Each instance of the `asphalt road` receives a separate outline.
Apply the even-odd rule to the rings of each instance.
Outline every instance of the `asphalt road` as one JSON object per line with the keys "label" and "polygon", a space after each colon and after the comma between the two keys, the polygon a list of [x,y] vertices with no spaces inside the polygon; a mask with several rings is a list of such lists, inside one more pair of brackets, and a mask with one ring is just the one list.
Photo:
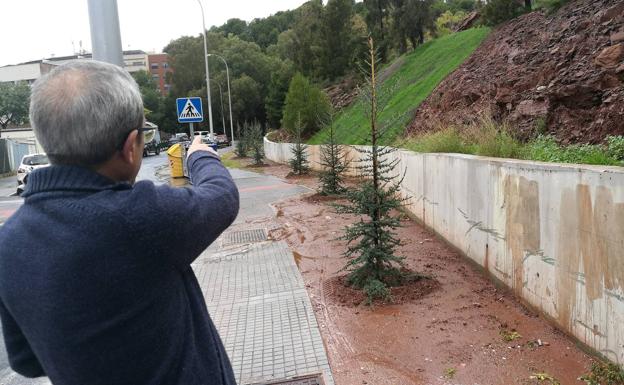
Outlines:
{"label": "asphalt road", "polygon": [[[310,190],[304,187],[289,184],[275,177],[242,170],[230,170],[240,192],[241,202],[239,215],[235,223],[239,224],[257,219],[269,217],[274,214],[270,204],[278,200]],[[151,180],[157,184],[169,183],[171,179],[168,172],[168,159],[166,154],[162,153],[158,156],[151,156],[143,159],[142,167],[137,178],[139,180]],[[51,384],[46,378],[28,379],[17,374],[10,369],[4,345],[3,338],[0,338],[0,385],[34,385]],[[4,197],[0,196],[0,225],[23,203],[20,197]],[[180,185],[185,183],[185,179],[177,179],[171,184]],[[225,153],[231,149],[227,148],[219,150],[220,153]]]}

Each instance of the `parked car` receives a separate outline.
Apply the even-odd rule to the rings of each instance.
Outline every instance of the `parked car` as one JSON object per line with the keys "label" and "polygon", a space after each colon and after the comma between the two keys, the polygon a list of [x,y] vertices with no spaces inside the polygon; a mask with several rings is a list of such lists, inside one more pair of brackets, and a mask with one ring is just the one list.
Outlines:
{"label": "parked car", "polygon": [[145,128],[148,128],[150,130],[144,132],[145,139],[145,143],[143,153],[144,158],[150,154],[150,153],[154,153],[155,155],[159,155],[161,150],[160,143],[160,134],[158,128],[158,126],[150,122],[145,121]]}
{"label": "parked car", "polygon": [[28,176],[33,170],[49,166],[49,160],[46,154],[40,153],[36,154],[25,155],[22,159],[17,171],[17,195],[21,194],[24,190],[27,182]]}
{"label": "parked car", "polygon": [[221,146],[226,147],[230,145],[230,141],[227,135],[225,134],[220,134],[216,135],[216,141],[219,146]]}

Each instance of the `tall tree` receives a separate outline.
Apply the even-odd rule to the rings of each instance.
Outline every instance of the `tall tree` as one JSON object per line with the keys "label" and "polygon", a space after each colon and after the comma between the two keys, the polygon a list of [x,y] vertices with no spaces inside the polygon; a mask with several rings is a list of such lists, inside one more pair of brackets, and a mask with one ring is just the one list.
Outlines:
{"label": "tall tree", "polygon": [[396,149],[380,145],[380,141],[388,129],[388,125],[380,125],[378,116],[386,108],[388,97],[380,94],[380,88],[377,82],[377,67],[378,61],[372,38],[369,38],[369,55],[370,71],[367,77],[367,83],[362,95],[367,104],[367,116],[370,122],[371,148],[357,149],[362,155],[356,163],[356,168],[365,179],[354,189],[347,192],[348,204],[336,206],[339,212],[359,215],[363,218],[347,227],[343,238],[349,242],[345,255],[350,259],[344,268],[349,271],[348,282],[355,287],[363,289],[367,295],[369,302],[376,298],[388,299],[390,295],[388,287],[401,284],[407,277],[401,270],[403,258],[395,254],[395,248],[401,244],[395,233],[395,229],[400,227],[400,220],[391,213],[400,208],[404,200],[399,197],[400,181],[394,173],[398,162],[398,157],[393,160],[389,157]]}
{"label": "tall tree", "polygon": [[435,20],[437,16],[434,10],[434,0],[392,0],[393,8],[392,12],[394,24],[395,37],[398,43],[400,52],[406,52],[406,38],[410,43],[413,50],[420,44],[424,43],[425,35],[427,30],[435,34],[436,27]]}
{"label": "tall tree", "polygon": [[327,4],[323,12],[322,26],[323,44],[323,54],[321,62],[322,68],[322,76],[332,80],[345,74],[349,67],[353,56],[353,32],[351,20],[353,14],[354,0],[328,0]]}
{"label": "tall tree", "polygon": [[387,60],[388,49],[388,45],[386,40],[387,36],[387,31],[386,22],[389,15],[390,7],[390,0],[363,0],[366,11],[366,15],[365,19],[371,35],[375,39],[377,46],[381,61],[384,62]]}
{"label": "tall tree", "polygon": [[0,128],[3,130],[7,128],[9,124],[14,124],[19,125],[28,122],[30,88],[28,84],[24,82],[15,83],[5,83],[0,83]]}
{"label": "tall tree", "polygon": [[286,99],[282,124],[282,126],[294,135],[297,122],[300,115],[302,128],[302,135],[305,137],[315,133],[320,127],[318,118],[327,114],[330,107],[329,100],[322,90],[312,84],[306,77],[298,72],[291,81]]}
{"label": "tall tree", "polygon": [[281,127],[281,121],[283,114],[284,105],[290,82],[293,76],[292,62],[286,61],[281,64],[280,68],[277,68],[272,72],[270,81],[265,100],[265,106],[268,122],[271,127],[276,129]]}

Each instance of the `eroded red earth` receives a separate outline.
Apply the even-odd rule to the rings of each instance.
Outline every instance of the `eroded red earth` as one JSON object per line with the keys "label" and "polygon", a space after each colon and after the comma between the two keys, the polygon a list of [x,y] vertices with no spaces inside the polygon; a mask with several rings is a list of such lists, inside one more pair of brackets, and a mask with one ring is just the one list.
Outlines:
{"label": "eroded red earth", "polygon": [[[402,385],[421,384],[494,385],[549,384],[554,382],[536,378],[539,373],[557,380],[563,385],[584,383],[577,378],[588,371],[593,358],[579,349],[572,340],[558,331],[545,320],[524,307],[506,290],[497,287],[480,271],[432,233],[406,218],[398,233],[404,244],[397,252],[404,257],[407,268],[432,276],[431,286],[401,298],[401,304],[376,305],[371,307],[359,303],[363,297],[354,296],[340,282],[339,276],[343,275],[345,242],[336,240],[344,226],[358,219],[351,215],[336,214],[330,205],[331,200],[305,196],[286,200],[275,204],[276,215],[271,233],[272,238],[286,241],[293,250],[315,310],[337,385]],[[287,178],[291,182],[316,187],[316,177]],[[284,178],[288,171],[285,166],[269,166],[264,171]]]}

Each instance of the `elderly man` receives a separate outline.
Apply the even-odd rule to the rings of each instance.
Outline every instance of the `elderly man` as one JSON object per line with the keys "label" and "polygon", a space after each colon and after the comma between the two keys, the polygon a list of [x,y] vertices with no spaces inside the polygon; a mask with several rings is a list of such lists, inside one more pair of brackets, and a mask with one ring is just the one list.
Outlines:
{"label": "elderly man", "polygon": [[10,365],[17,372],[27,377],[48,376],[54,384],[94,385],[147,384],[235,384],[231,365],[215,327],[210,318],[199,286],[190,265],[235,219],[239,208],[239,198],[236,186],[216,153],[198,140],[190,146],[188,161],[193,188],[158,186],[146,181],[134,183],[141,164],[143,149],[143,107],[140,93],[131,76],[119,67],[99,62],[76,62],[60,66],[36,82],[32,89],[30,117],[37,138],[49,156],[52,166],[32,172],[24,195],[25,203],[0,229],[0,314]]}

